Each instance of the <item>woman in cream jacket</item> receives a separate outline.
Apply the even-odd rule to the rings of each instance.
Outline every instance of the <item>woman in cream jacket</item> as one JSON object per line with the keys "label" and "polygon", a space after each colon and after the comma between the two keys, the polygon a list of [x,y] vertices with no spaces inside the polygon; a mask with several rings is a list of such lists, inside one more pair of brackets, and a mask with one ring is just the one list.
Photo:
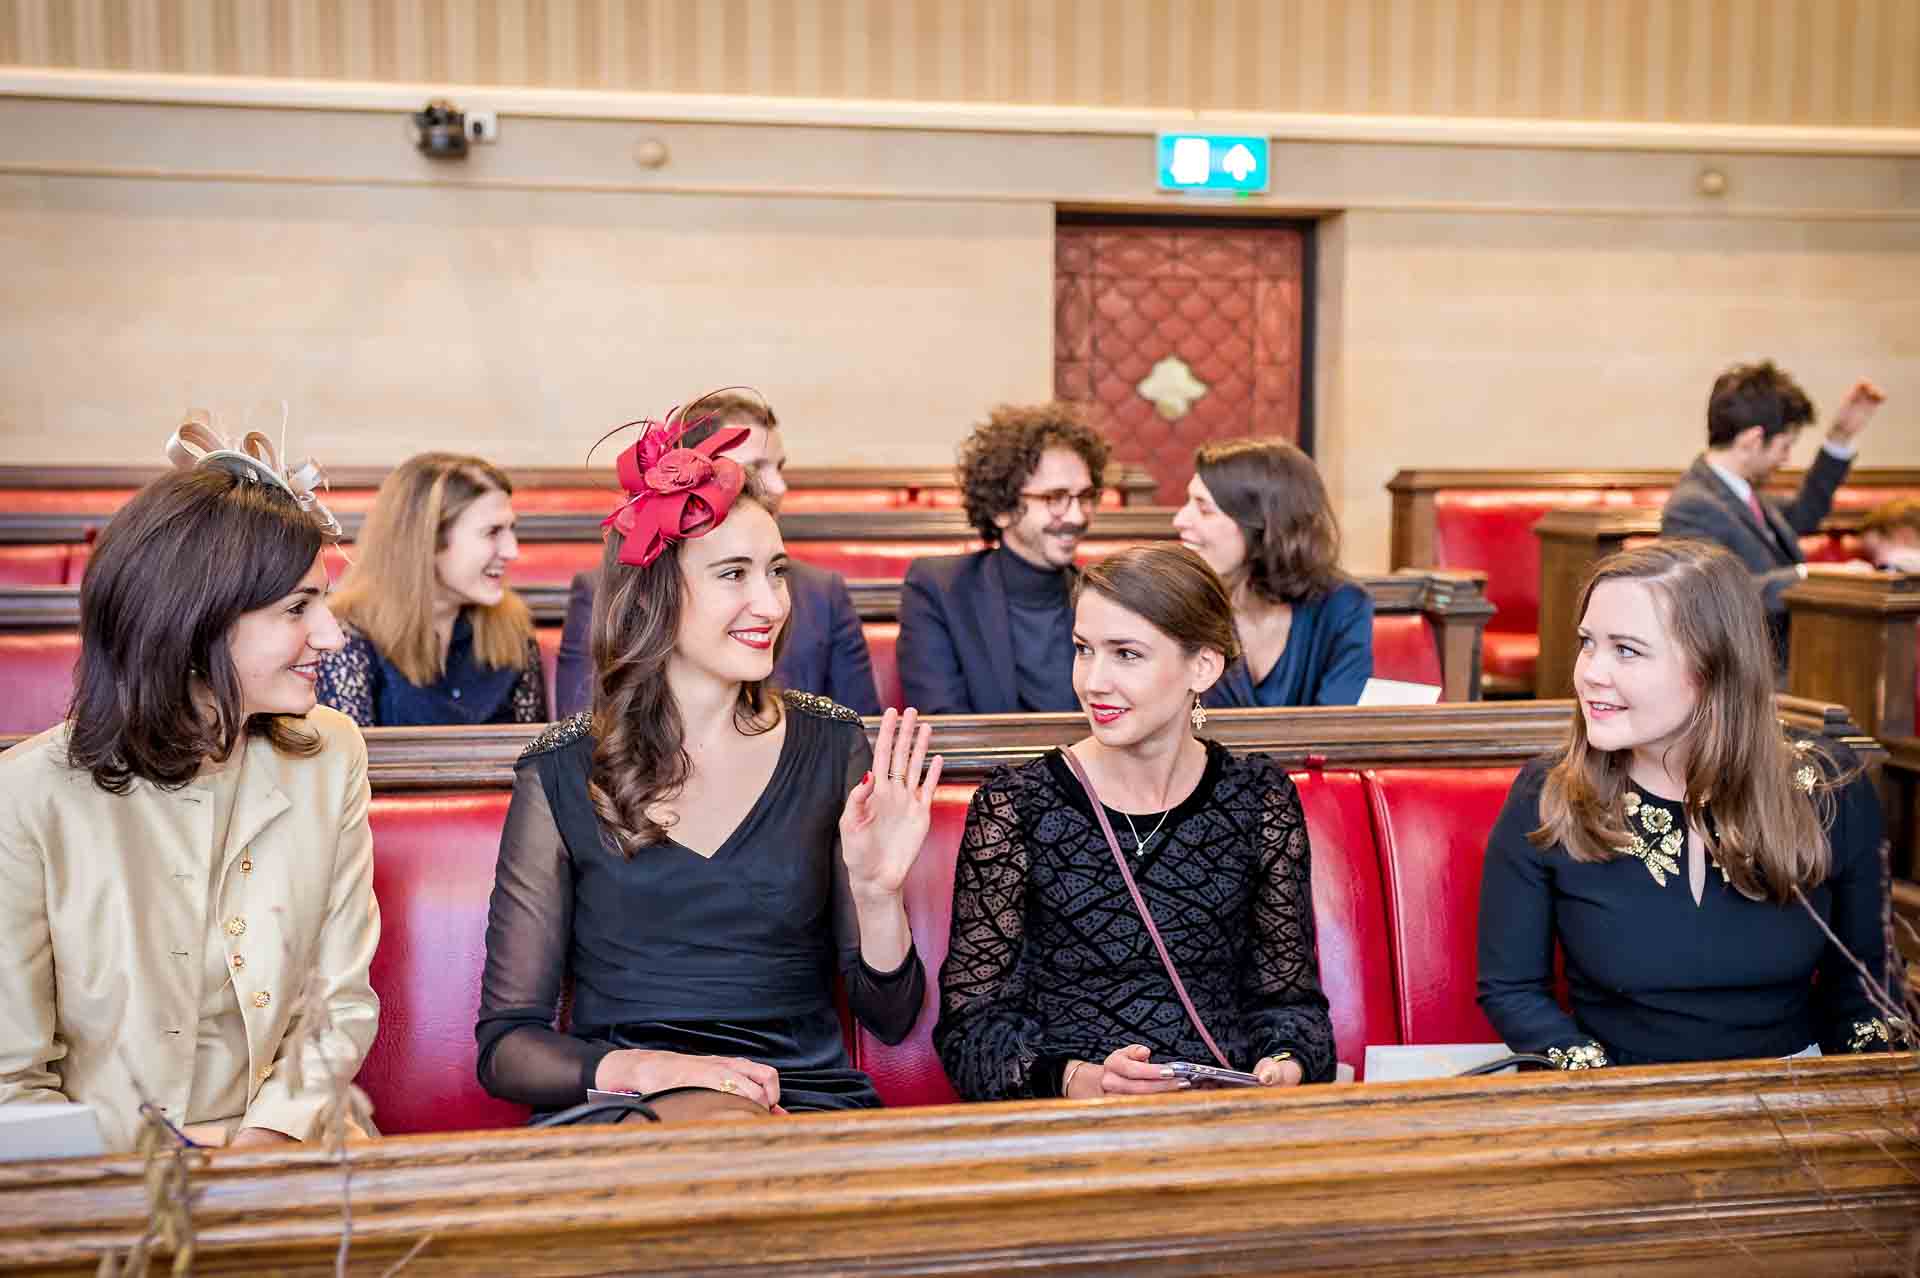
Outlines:
{"label": "woman in cream jacket", "polygon": [[81,590],[82,653],[70,719],[0,755],[0,1102],[92,1105],[109,1151],[134,1147],[143,1098],[200,1143],[251,1146],[320,1137],[334,1077],[351,1079],[374,1036],[379,1003],[367,979],[380,928],[373,894],[365,745],[350,720],[313,702],[318,658],[342,642],[325,600],[324,539],[332,522],[273,461],[270,447],[250,436],[250,453],[190,450],[189,465],[150,484],[105,529]]}

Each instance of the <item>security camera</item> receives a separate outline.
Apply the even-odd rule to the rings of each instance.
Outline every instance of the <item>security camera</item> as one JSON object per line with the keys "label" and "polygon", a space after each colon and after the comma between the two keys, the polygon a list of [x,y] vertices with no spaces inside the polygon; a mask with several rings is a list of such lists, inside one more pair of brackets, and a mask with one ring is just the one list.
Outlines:
{"label": "security camera", "polygon": [[447,99],[436,99],[429,102],[424,110],[410,116],[415,147],[427,157],[439,159],[466,157],[468,149],[465,115]]}

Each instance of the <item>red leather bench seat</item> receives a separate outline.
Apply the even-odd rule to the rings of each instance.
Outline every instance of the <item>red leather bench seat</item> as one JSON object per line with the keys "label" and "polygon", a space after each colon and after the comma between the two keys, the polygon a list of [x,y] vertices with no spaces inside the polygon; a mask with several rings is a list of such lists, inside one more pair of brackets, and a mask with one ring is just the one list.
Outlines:
{"label": "red leather bench seat", "polygon": [[1416,613],[1376,614],[1373,621],[1373,671],[1374,677],[1442,686],[1443,678],[1437,635],[1423,614]]}
{"label": "red leather bench seat", "polygon": [[[1294,773],[1314,844],[1313,886],[1321,980],[1331,1004],[1339,1057],[1358,1068],[1368,1043],[1494,1041],[1475,1003],[1475,934],[1480,864],[1486,839],[1515,771],[1512,766]],[[382,999],[381,1029],[358,1080],[376,1103],[376,1122],[388,1134],[511,1125],[524,1121],[525,1109],[486,1098],[475,1079],[473,1024],[484,954],[486,916],[499,835],[510,796],[505,791],[379,796],[371,812],[384,934],[372,975]],[[949,785],[936,798],[928,841],[906,885],[906,908],[932,981],[924,1014],[904,1043],[889,1048],[856,1028],[852,1052],[890,1105],[941,1103],[955,1099],[931,1046],[939,970],[946,957],[954,865],[972,786]]]}

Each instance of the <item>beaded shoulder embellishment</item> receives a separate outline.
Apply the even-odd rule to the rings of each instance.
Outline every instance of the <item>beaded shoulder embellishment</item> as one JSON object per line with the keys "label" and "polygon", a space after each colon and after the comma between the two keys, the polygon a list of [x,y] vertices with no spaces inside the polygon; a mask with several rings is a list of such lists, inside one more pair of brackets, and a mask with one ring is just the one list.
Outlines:
{"label": "beaded shoulder embellishment", "polygon": [[782,691],[781,695],[785,704],[793,709],[819,717],[855,723],[860,722],[861,715],[825,696],[788,689]]}
{"label": "beaded shoulder embellishment", "polygon": [[566,719],[554,722],[528,743],[518,758],[522,760],[566,746],[587,735],[591,730],[592,715],[590,711],[582,711]]}

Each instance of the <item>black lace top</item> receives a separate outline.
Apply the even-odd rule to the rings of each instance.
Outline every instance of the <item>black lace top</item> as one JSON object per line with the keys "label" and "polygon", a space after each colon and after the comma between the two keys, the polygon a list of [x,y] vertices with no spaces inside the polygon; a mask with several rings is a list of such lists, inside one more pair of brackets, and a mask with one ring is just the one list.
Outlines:
{"label": "black lace top", "polygon": [[[872,754],[857,715],[819,696],[786,692],[787,723],[775,771],[754,807],[709,859],[669,840],[624,857],[605,834],[587,793],[594,745],[588,713],[557,723],[528,746],[517,768],[491,901],[477,1030],[479,1079],[496,1096],[546,1109],[580,1102],[607,1052],[627,1048],[745,1057],[779,1069],[783,1107],[794,1111],[878,1105],[870,1080],[851,1067],[834,998],[834,977],[840,976],[852,1013],[886,1042],[899,1042],[911,1028],[924,999],[925,973],[914,950],[893,973],[866,966],[836,826],[847,794],[871,764]],[[557,1017],[570,982],[570,1017]]]}
{"label": "black lace top", "polygon": [[[950,951],[941,973],[941,1013],[933,1037],[950,1080],[969,1099],[1059,1096],[1061,1072],[1072,1057],[1097,1061],[1131,1042],[1149,1046],[1156,1060],[1213,1061],[1193,1029],[1127,891],[1085,796],[1057,750],[1019,769],[1000,768],[972,799],[956,870]],[[1245,1070],[1281,1049],[1296,1054],[1309,1081],[1330,1080],[1335,1068],[1333,1031],[1317,975],[1308,836],[1297,792],[1288,776],[1265,755],[1237,756],[1209,741],[1206,767],[1195,791],[1170,812],[1158,837],[1134,816],[1147,850],[1135,860],[1134,837],[1117,811],[1109,816],[1145,900],[1201,1018],[1234,1066]]]}
{"label": "black lace top", "polygon": [[455,620],[442,674],[434,684],[423,686],[412,683],[359,628],[344,623],[345,645],[322,658],[316,690],[317,700],[351,717],[359,726],[450,726],[507,723],[541,723],[550,719],[543,664],[537,639],[529,637],[521,666],[496,668],[481,664],[474,651],[472,625],[466,609]]}

